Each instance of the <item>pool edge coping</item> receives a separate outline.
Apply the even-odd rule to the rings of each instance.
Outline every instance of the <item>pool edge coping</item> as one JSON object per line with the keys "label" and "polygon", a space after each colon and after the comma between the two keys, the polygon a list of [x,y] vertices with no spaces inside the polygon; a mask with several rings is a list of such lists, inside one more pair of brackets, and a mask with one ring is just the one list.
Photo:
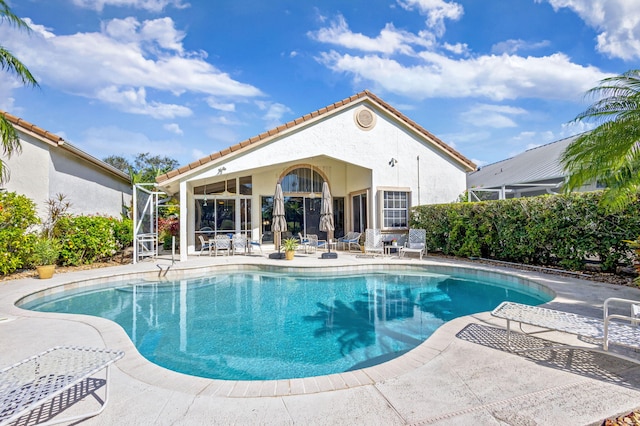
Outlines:
{"label": "pool edge coping", "polygon": [[[26,310],[14,304],[35,293],[58,287],[91,285],[118,277],[123,280],[132,277],[140,278],[151,277],[158,271],[148,270],[136,272],[124,272],[114,275],[106,272],[97,277],[74,279],[75,277],[52,284],[28,293],[11,302],[19,316],[78,322],[92,327],[98,332],[106,347],[125,350],[125,357],[118,362],[116,367],[135,380],[164,389],[214,396],[234,398],[251,397],[275,397],[312,394],[322,392],[344,390],[378,383],[407,374],[434,359],[445,347],[434,346],[438,334],[444,333],[455,324],[472,316],[459,317],[440,326],[436,332],[415,348],[400,356],[380,364],[361,369],[328,375],[289,379],[259,381],[210,379],[172,371],[149,361],[140,354],[122,327],[113,321],[99,317],[74,314],[48,313]],[[334,265],[332,269],[355,272],[388,270],[401,266],[412,266],[414,270],[432,267],[464,270],[465,272],[476,271],[532,282],[552,293],[552,300],[558,295],[552,288],[538,281],[539,277],[525,272],[482,265],[468,265],[428,260],[418,264],[411,262],[360,263],[356,265]],[[189,266],[174,269],[174,273],[197,272],[201,275],[211,271],[251,269],[257,270],[300,272],[324,267],[266,265],[253,263],[237,263],[232,265],[212,265],[207,267]]]}

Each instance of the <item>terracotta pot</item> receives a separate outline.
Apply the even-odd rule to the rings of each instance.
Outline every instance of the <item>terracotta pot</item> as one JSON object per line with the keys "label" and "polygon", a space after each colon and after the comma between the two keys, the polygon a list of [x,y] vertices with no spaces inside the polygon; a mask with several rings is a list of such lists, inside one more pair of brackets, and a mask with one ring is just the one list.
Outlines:
{"label": "terracotta pot", "polygon": [[286,260],[293,260],[295,252],[296,251],[288,250],[290,251],[285,251],[285,256]]}
{"label": "terracotta pot", "polygon": [[48,279],[52,278],[53,275],[55,270],[55,265],[44,265],[42,266],[37,266],[36,268],[40,279]]}

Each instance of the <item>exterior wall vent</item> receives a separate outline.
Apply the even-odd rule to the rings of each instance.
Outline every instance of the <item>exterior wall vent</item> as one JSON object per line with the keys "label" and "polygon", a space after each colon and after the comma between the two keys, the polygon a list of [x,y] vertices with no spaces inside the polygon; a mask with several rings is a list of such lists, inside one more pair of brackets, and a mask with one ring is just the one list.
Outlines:
{"label": "exterior wall vent", "polygon": [[376,116],[373,111],[365,107],[361,107],[354,112],[354,116],[356,124],[363,130],[370,130],[375,127],[376,121]]}

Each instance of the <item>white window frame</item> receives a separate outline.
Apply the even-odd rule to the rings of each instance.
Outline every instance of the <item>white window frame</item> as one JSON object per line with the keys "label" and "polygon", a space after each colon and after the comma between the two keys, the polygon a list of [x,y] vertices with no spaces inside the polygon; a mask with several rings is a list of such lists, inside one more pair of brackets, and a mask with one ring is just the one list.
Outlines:
{"label": "white window frame", "polygon": [[[411,192],[410,188],[379,188],[378,193],[379,219],[380,229],[384,231],[407,230],[409,227],[409,219],[411,204]],[[400,213],[400,216],[404,214],[404,226],[388,226],[388,213]],[[402,198],[401,194],[404,194],[404,201]],[[393,194],[394,198],[389,199]]]}

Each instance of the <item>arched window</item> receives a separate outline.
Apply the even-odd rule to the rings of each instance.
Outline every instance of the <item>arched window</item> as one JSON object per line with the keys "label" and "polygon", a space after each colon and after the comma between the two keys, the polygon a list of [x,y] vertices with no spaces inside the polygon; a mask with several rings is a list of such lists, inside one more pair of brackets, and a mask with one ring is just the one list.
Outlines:
{"label": "arched window", "polygon": [[281,184],[283,192],[288,193],[321,193],[324,180],[321,174],[309,167],[301,167],[291,171],[281,179]]}

